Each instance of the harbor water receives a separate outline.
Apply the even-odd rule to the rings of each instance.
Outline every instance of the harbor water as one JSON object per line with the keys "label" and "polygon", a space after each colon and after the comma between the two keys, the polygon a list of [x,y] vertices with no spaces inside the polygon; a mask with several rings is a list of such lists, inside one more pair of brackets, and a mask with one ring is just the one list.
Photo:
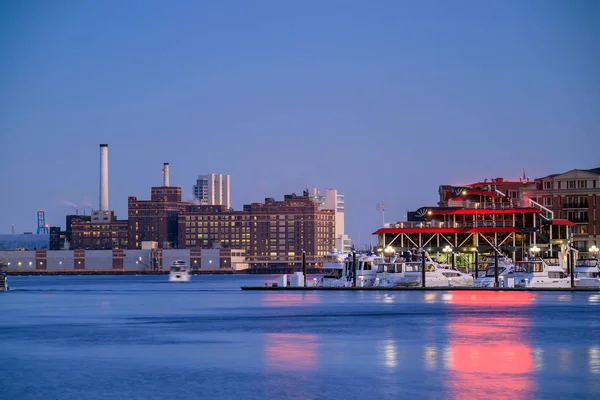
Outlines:
{"label": "harbor water", "polygon": [[168,283],[168,276],[90,276],[8,277],[11,290],[0,294],[0,399],[353,399],[444,398],[461,399],[600,398],[600,293],[510,292],[434,292],[314,291],[310,292],[240,291],[240,286],[274,282],[276,277],[249,275],[201,275],[184,284]]}

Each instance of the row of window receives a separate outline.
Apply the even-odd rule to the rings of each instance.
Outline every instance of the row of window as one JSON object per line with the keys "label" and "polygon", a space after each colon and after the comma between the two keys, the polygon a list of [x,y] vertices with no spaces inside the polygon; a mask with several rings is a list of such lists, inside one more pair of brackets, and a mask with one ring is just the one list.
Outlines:
{"label": "row of window", "polygon": [[584,180],[573,180],[569,181],[557,181],[555,186],[555,182],[551,181],[544,181],[544,189],[578,189],[593,188],[597,188],[597,180],[590,180],[592,181]]}

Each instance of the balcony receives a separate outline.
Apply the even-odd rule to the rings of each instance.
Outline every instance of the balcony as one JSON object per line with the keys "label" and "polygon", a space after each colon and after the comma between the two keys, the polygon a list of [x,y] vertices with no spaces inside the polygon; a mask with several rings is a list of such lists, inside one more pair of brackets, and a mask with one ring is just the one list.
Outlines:
{"label": "balcony", "polygon": [[500,221],[486,220],[484,221],[480,221],[474,222],[470,221],[460,222],[438,222],[426,221],[420,222],[416,221],[400,222],[394,224],[386,223],[383,228],[419,229],[440,228],[468,229],[475,228],[506,228],[519,227],[523,226],[522,221],[516,221],[515,225],[512,221]]}
{"label": "balcony", "polygon": [[563,203],[562,209],[588,209],[588,203],[587,201],[585,202],[579,202],[567,203]]}

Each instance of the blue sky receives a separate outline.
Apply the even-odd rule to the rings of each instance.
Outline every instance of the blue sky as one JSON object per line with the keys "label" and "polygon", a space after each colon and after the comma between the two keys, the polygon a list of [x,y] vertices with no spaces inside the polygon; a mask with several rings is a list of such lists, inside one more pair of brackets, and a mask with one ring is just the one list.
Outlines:
{"label": "blue sky", "polygon": [[0,3],[0,52],[3,62],[0,77],[0,166],[3,172],[0,233],[8,232],[14,222],[16,232],[35,230],[37,208],[44,208],[50,225],[64,225],[64,215],[73,211],[64,202],[98,205],[99,143],[109,143],[110,173],[110,204],[119,217],[126,217],[127,196],[149,197],[150,185],[160,185],[162,162],[171,162],[171,184],[182,186],[186,198],[190,197],[197,173],[230,173],[233,207],[302,190],[306,187],[336,188],[346,195],[346,228],[351,237],[365,243],[380,221],[375,204],[385,199],[387,221],[401,220],[406,211],[436,203],[438,184],[459,184],[499,176],[516,179],[524,168],[531,178],[576,168],[600,167],[600,3],[592,1],[237,1],[5,1]]}

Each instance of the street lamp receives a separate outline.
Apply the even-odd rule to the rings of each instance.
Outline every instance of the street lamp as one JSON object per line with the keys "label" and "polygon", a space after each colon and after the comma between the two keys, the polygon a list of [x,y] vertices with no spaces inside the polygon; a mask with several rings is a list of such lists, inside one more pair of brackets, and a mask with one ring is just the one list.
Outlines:
{"label": "street lamp", "polygon": [[541,251],[541,249],[535,245],[530,248],[530,251],[533,255],[534,256]]}
{"label": "street lamp", "polygon": [[449,256],[452,251],[453,251],[451,247],[448,245],[446,245],[442,250],[446,255],[446,264],[450,263],[449,262]]}
{"label": "street lamp", "polygon": [[592,255],[597,256],[600,250],[596,245],[593,245],[588,249],[591,254],[592,252]]}
{"label": "street lamp", "polygon": [[394,253],[394,249],[390,246],[389,245],[385,247],[384,252],[385,254],[388,258],[388,260],[391,259],[392,254]]}

